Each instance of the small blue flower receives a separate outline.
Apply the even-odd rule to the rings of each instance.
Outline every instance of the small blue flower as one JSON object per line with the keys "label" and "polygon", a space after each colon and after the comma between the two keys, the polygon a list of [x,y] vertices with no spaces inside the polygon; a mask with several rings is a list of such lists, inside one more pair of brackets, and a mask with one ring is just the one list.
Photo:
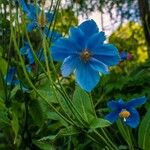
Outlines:
{"label": "small blue flower", "polygon": [[134,99],[130,100],[132,101],[126,102],[125,102],[121,99],[120,99],[117,101],[111,101],[107,103],[108,108],[109,108],[113,111],[109,113],[109,114],[105,116],[105,119],[109,120],[110,122],[114,123],[119,117],[122,118],[124,123],[128,125],[132,128],[136,128],[138,126],[140,119],[139,114],[135,108],[136,107],[141,105],[145,103],[147,100],[145,96],[141,97]]}
{"label": "small blue flower", "polygon": [[27,31],[31,32],[33,30],[36,28],[40,27],[41,28],[45,28],[47,24],[50,24],[48,23],[52,22],[53,18],[53,14],[49,12],[46,12],[37,5],[35,6],[32,4],[25,4],[27,3],[23,0],[19,0],[20,4],[21,5],[23,10],[26,14],[28,18],[31,22],[27,25]]}
{"label": "small blue flower", "polygon": [[65,77],[69,76],[74,70],[75,72],[76,80],[79,85],[84,89],[89,92],[96,86],[100,79],[100,77],[99,73],[108,74],[109,70],[108,69],[109,66],[112,66],[118,64],[120,60],[119,54],[117,48],[111,44],[104,44],[105,38],[104,32],[99,32],[99,30],[94,20],[89,20],[84,22],[77,27],[72,27],[70,30],[69,37],[67,38],[61,38],[56,41],[51,48],[51,52],[52,56],[55,61],[63,61],[63,64],[61,68],[62,75]]}
{"label": "small blue flower", "polygon": [[26,56],[27,59],[29,64],[30,64],[30,65],[34,63],[34,58],[30,47],[28,43],[26,42],[24,42],[24,46],[20,48],[20,54]]}
{"label": "small blue flower", "polygon": [[9,68],[6,76],[5,77],[5,81],[8,86],[18,84],[19,82],[19,80],[15,79],[16,68],[14,67],[10,67],[12,68]]}
{"label": "small blue flower", "polygon": [[123,51],[119,53],[121,60],[121,61],[128,60],[132,58],[132,55],[130,53]]}

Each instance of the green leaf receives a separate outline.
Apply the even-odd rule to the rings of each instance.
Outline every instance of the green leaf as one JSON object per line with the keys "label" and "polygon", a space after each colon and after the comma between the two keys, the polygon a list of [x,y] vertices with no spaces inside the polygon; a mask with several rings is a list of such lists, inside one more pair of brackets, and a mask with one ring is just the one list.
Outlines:
{"label": "green leaf", "polygon": [[75,135],[80,133],[77,129],[71,126],[70,127],[64,128],[59,131],[56,135],[52,135],[44,137],[38,140],[39,141],[52,141],[59,137],[68,136]]}
{"label": "green leaf", "polygon": [[149,150],[150,148],[150,108],[141,122],[139,129],[138,136],[138,141],[139,147],[145,150]]}
{"label": "green leaf", "polygon": [[0,58],[0,70],[2,71],[3,75],[6,75],[7,71],[7,63],[1,56]]}
{"label": "green leaf", "polygon": [[36,146],[42,150],[56,150],[54,146],[53,147],[52,143],[48,142],[42,142],[35,140],[33,140],[33,142]]}
{"label": "green leaf", "polygon": [[15,144],[17,139],[19,128],[19,124],[18,117],[16,112],[12,111],[12,118],[11,122],[12,128],[15,134],[14,144]]}
{"label": "green leaf", "polygon": [[95,117],[95,111],[91,101],[92,101],[87,93],[79,87],[76,87],[76,89],[73,96],[73,103],[79,112],[82,116],[84,120],[88,123],[90,123]]}
{"label": "green leaf", "polygon": [[92,121],[90,125],[90,128],[94,129],[99,128],[103,128],[111,125],[112,124],[108,121],[104,119],[100,118],[96,118],[93,120]]}
{"label": "green leaf", "polygon": [[44,101],[38,100],[30,100],[29,105],[29,111],[31,115],[34,122],[34,124],[39,125],[37,126],[41,126],[44,122],[45,118],[46,120],[46,116],[47,108],[48,110],[46,103],[45,105]]}

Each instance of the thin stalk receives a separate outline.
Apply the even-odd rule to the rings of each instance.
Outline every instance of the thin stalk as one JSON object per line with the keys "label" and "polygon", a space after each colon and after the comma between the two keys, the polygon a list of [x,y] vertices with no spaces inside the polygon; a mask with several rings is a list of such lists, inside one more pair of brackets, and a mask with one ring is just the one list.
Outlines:
{"label": "thin stalk", "polygon": [[115,150],[119,150],[117,147],[111,140],[107,135],[105,132],[106,131],[101,128],[101,130],[103,133],[105,137],[108,141],[114,148]]}
{"label": "thin stalk", "polygon": [[58,98],[54,88],[53,87],[54,84],[53,83],[51,76],[49,65],[47,54],[47,50],[46,52],[47,48],[45,42],[46,42],[44,37],[43,42],[44,54],[47,71],[47,74],[50,82],[52,86],[52,89],[57,99],[57,100],[59,103],[62,109],[65,113],[69,119],[70,120],[75,124],[77,125],[75,126],[79,126],[75,123],[77,122],[73,122],[75,121],[71,119],[69,115],[64,109],[62,106],[60,100],[59,102],[59,98]]}
{"label": "thin stalk", "polygon": [[[47,102],[47,101],[44,96],[43,96],[38,92],[36,88],[32,83],[30,79],[26,70],[26,68],[22,58],[20,54],[19,49],[16,42],[14,35],[14,34],[12,34],[13,36],[12,35],[13,39],[15,48],[19,56],[19,57],[21,64],[25,77],[27,80],[29,84],[34,90],[37,94],[38,95],[44,100],[45,100],[45,101],[50,107],[52,109],[65,121],[70,124],[72,124],[72,122],[71,122],[58,111],[54,106]],[[13,33],[13,30],[11,25],[11,29],[12,33]]]}
{"label": "thin stalk", "polygon": [[114,150],[110,144],[108,143],[106,139],[95,130],[93,130],[96,135],[102,140],[103,140],[103,142],[111,149],[109,150]]}

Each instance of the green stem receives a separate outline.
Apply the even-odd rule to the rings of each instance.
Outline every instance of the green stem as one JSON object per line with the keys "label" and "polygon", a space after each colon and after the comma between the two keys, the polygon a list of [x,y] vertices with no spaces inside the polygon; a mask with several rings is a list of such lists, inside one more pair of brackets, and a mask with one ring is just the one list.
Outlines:
{"label": "green stem", "polygon": [[[38,95],[44,100],[45,100],[45,101],[50,107],[52,109],[59,115],[62,119],[70,124],[72,124],[72,122],[71,122],[58,111],[54,106],[47,102],[47,101],[44,96],[43,96],[38,92],[36,88],[32,83],[30,79],[26,70],[25,65],[19,51],[19,49],[17,45],[16,40],[14,36],[14,34],[13,34],[12,35],[13,39],[15,48],[16,49],[19,56],[19,57],[23,71],[26,78],[29,84],[34,90],[37,94]],[[13,33],[13,30],[12,25],[11,28],[11,32]]]}
{"label": "green stem", "polygon": [[110,148],[110,150],[114,150],[110,144],[108,143],[106,139],[95,130],[93,130],[96,135]]}

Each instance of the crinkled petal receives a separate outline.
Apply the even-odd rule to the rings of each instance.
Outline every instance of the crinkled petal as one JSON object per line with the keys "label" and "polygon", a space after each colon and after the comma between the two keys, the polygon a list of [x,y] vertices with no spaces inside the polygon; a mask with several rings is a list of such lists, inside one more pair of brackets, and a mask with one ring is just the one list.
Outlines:
{"label": "crinkled petal", "polygon": [[77,64],[79,60],[79,58],[75,56],[70,56],[66,58],[63,63],[61,68],[61,72],[64,77],[67,77],[68,76],[74,71]]}
{"label": "crinkled petal", "polygon": [[77,46],[81,48],[81,49],[85,48],[85,37],[83,36],[85,36],[81,29],[79,28],[71,27],[73,28],[70,28],[69,32],[70,38],[74,41],[76,41],[74,42],[79,45]]}
{"label": "crinkled petal", "polygon": [[128,117],[125,123],[131,127],[132,128],[136,128],[138,126],[140,119],[139,114],[136,109],[131,109],[133,110],[129,110],[130,114],[129,119]]}
{"label": "crinkled petal", "polygon": [[87,38],[93,35],[94,34],[99,32],[99,30],[94,20],[91,19],[91,20],[86,21],[80,24],[79,27],[84,33],[86,35],[86,39]]}
{"label": "crinkled petal", "polygon": [[102,62],[94,58],[91,58],[89,62],[90,66],[96,71],[98,71],[104,74],[108,74],[109,72],[107,65],[106,65]]}
{"label": "crinkled petal", "polygon": [[34,29],[38,27],[38,24],[36,22],[32,22],[28,24],[27,27],[27,31],[30,32],[34,30]]}
{"label": "crinkled petal", "polygon": [[119,115],[118,111],[114,111],[112,112],[111,112],[105,116],[105,119],[111,122],[112,123],[114,123],[116,120],[117,122],[117,120],[119,116]]}
{"label": "crinkled petal", "polygon": [[91,36],[87,42],[87,49],[91,49],[89,50],[93,49],[101,44],[103,44],[106,39],[105,34],[104,32],[98,32],[100,33],[96,33]]}
{"label": "crinkled petal", "polygon": [[100,79],[100,75],[99,75],[98,71],[96,71],[90,67],[88,63],[79,62],[78,64],[78,68],[77,66],[75,74],[77,83],[82,87],[80,88],[82,88],[88,92],[89,92],[96,86]]}
{"label": "crinkled petal", "polygon": [[139,106],[143,104],[147,101],[147,99],[144,95],[143,97],[141,97],[133,99],[130,101],[126,103],[126,107],[129,108],[133,108]]}

